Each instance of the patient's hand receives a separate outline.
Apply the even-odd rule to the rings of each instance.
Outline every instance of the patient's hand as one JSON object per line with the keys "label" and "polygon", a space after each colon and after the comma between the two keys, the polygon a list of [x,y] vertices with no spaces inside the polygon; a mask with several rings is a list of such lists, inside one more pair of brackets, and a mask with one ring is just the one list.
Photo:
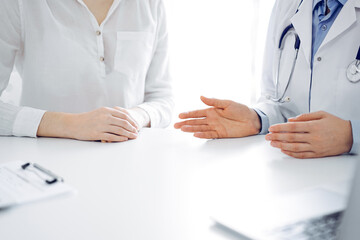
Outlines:
{"label": "patient's hand", "polygon": [[139,127],[136,122],[125,109],[117,108],[111,108],[103,107],[90,112],[75,114],[48,112],[45,113],[38,129],[37,136],[69,138],[81,140],[99,140],[109,142],[121,142],[137,138],[137,134]]}
{"label": "patient's hand", "polygon": [[190,119],[175,124],[174,127],[183,131],[193,133],[195,137],[207,139],[224,138],[230,138],[241,137],[258,134],[261,127],[259,117],[255,111],[242,104],[227,100],[211,99],[202,96],[201,99],[206,105],[211,106],[211,108],[183,113],[179,115],[180,119]]}
{"label": "patient's hand", "polygon": [[350,121],[346,121],[328,113],[320,111],[322,112],[309,113],[301,115],[295,118],[291,118],[288,123],[274,125],[269,128],[269,133],[265,138],[270,141],[272,146],[281,149],[283,153],[296,158],[315,158],[338,155],[349,152],[351,149],[353,142],[352,129]]}

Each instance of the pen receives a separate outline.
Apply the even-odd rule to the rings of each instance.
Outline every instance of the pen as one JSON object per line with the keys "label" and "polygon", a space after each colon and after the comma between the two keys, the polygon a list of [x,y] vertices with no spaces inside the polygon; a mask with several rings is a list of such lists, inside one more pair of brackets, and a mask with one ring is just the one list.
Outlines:
{"label": "pen", "polygon": [[64,182],[63,178],[55,174],[39,165],[35,163],[32,165],[39,170],[47,174],[52,177],[58,181]]}
{"label": "pen", "polygon": [[31,165],[32,166],[38,170],[44,173],[53,178],[52,180],[45,180],[47,184],[52,184],[58,181],[63,182],[64,182],[64,179],[61,177],[46,169],[38,164],[34,163],[33,164],[29,163],[25,163],[27,164],[22,165],[22,169],[24,169],[24,170]]}

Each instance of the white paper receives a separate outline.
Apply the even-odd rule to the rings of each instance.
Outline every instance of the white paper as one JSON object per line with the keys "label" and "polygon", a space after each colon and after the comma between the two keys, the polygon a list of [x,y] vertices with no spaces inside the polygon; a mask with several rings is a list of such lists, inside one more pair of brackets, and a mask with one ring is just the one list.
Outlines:
{"label": "white paper", "polygon": [[8,207],[29,202],[43,199],[67,193],[74,193],[75,191],[73,188],[62,182],[57,182],[53,184],[48,184],[44,181],[50,177],[40,171],[32,169],[28,169],[24,170],[21,166],[26,162],[17,161],[0,165],[0,208]]}

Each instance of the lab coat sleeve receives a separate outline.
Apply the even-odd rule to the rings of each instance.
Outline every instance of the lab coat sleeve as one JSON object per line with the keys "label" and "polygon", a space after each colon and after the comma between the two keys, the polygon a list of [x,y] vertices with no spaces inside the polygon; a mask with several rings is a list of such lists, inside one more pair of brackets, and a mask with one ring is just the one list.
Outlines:
{"label": "lab coat sleeve", "polygon": [[171,83],[171,79],[169,71],[168,42],[168,36],[166,24],[166,19],[164,6],[161,0],[157,1],[157,31],[157,33],[153,57],[147,75],[145,87],[145,98],[144,103],[138,106],[147,112],[151,121],[151,127],[155,128],[166,127],[171,123],[172,110],[174,106]]}
{"label": "lab coat sleeve", "polygon": [[277,50],[276,46],[277,46],[275,34],[276,18],[280,1],[276,1],[275,5],[272,12],[269,25],[265,49],[265,53],[263,63],[263,70],[261,82],[261,96],[258,101],[254,108],[260,110],[268,118],[269,126],[279,123],[282,123],[286,121],[286,119],[283,115],[277,103],[267,99],[266,96],[269,95],[274,96],[276,91],[274,76],[274,67],[275,55]]}
{"label": "lab coat sleeve", "polygon": [[[22,34],[21,11],[21,4],[20,0],[0,0],[0,59],[0,96],[8,85],[9,79],[14,66],[15,59],[17,54],[21,54],[22,48]],[[5,103],[0,100],[0,135],[4,136],[8,136],[12,135],[17,136],[23,136],[36,137],[37,130],[44,112],[44,111],[34,109],[26,107],[20,107]]]}
{"label": "lab coat sleeve", "polygon": [[359,154],[360,152],[360,120],[351,120],[352,130],[353,140],[353,144],[352,148],[350,152],[352,154]]}

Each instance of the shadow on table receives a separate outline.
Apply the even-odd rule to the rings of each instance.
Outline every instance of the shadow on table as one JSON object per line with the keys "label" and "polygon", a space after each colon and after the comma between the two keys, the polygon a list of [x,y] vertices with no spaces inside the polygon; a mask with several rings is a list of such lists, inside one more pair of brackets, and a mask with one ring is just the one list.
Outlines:
{"label": "shadow on table", "polygon": [[259,137],[247,137],[243,138],[237,138],[219,139],[209,140],[205,142],[202,148],[203,150],[210,151],[230,151],[228,150],[235,151],[233,150],[239,151],[248,150],[248,149],[263,143],[259,141]]}
{"label": "shadow on table", "polygon": [[225,237],[230,240],[251,240],[251,239],[246,237],[239,233],[231,229],[226,226],[216,222],[210,228],[212,231]]}
{"label": "shadow on table", "polygon": [[8,212],[13,208],[9,207],[0,207],[0,214],[3,213]]}

